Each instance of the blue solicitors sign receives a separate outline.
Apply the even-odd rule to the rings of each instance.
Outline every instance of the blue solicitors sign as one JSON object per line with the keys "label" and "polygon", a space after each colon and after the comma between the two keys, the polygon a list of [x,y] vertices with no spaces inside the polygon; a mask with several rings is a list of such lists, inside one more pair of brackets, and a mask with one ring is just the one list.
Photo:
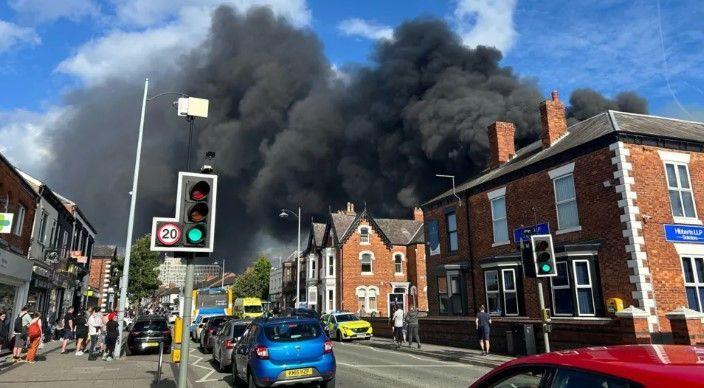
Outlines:
{"label": "blue solicitors sign", "polygon": [[524,240],[528,240],[531,235],[541,235],[550,234],[549,223],[541,223],[539,224],[524,227],[514,230],[514,242],[517,244]]}
{"label": "blue solicitors sign", "polygon": [[429,255],[431,256],[440,254],[438,221],[434,220],[426,222],[427,230],[428,234],[427,235],[427,239],[429,250]]}
{"label": "blue solicitors sign", "polygon": [[684,243],[697,243],[704,244],[704,227],[700,226],[691,225],[669,224],[665,224],[664,227],[666,241]]}

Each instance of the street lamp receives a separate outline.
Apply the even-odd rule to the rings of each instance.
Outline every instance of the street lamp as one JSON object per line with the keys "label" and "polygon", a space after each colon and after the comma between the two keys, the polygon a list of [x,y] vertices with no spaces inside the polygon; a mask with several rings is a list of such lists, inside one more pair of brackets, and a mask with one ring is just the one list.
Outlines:
{"label": "street lamp", "polygon": [[458,205],[460,206],[462,205],[461,198],[457,195],[456,191],[455,180],[455,176],[453,175],[440,174],[436,174],[436,177],[452,179],[452,188],[453,194],[458,200]]}
{"label": "street lamp", "polygon": [[301,208],[299,205],[298,210],[298,214],[288,209],[282,209],[278,217],[286,219],[290,214],[297,218],[298,222],[298,230],[297,249],[296,253],[297,271],[296,297],[296,305],[300,307],[300,265],[301,243]]}

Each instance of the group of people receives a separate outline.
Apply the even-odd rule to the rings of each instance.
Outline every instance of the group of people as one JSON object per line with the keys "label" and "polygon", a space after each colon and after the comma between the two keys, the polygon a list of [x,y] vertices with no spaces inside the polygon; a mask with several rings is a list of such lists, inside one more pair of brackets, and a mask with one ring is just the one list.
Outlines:
{"label": "group of people", "polygon": [[[15,318],[14,323],[8,322],[8,314],[5,312],[0,312],[0,350],[4,347],[12,347],[12,362],[26,362],[32,364],[36,362],[36,358],[37,352],[41,345],[44,334],[42,319],[42,314],[38,312],[30,312],[28,306],[24,306],[19,315]],[[22,353],[24,349],[28,349],[26,355],[22,359]]]}
{"label": "group of people", "polygon": [[87,347],[88,356],[95,356],[102,353],[102,359],[111,362],[118,336],[118,325],[115,312],[104,314],[98,309],[90,308],[86,311],[81,311],[76,314],[73,307],[70,307],[62,319],[60,323],[63,333],[61,337],[62,343],[61,354],[67,353],[68,342],[75,341],[75,356],[83,356]]}
{"label": "group of people", "polygon": [[419,335],[419,310],[415,307],[411,308],[406,314],[402,307],[394,304],[393,308],[395,309],[391,317],[393,328],[393,334],[394,344],[399,348],[407,339],[408,347],[411,347],[414,341],[417,343],[417,348],[421,350],[421,345]]}

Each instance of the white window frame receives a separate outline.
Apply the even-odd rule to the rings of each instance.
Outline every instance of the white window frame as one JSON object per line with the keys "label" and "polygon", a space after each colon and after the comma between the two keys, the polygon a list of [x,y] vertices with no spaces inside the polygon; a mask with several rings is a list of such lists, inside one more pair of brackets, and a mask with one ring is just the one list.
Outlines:
{"label": "white window frame", "polygon": [[[558,226],[558,231],[556,231],[556,234],[568,233],[569,232],[580,231],[581,227],[579,216],[579,208],[577,202],[577,192],[574,179],[574,174],[570,172],[570,173],[565,174],[552,178],[553,188],[555,203],[556,215]],[[577,224],[574,226],[564,227],[560,224],[560,220],[559,205],[565,204],[570,202],[574,202],[577,210]],[[574,193],[574,197],[558,201],[557,196],[557,192],[556,181],[567,178],[571,178]]]}
{"label": "white window frame", "polygon": [[23,227],[24,225],[24,220],[26,213],[26,209],[22,204],[18,204],[17,215],[15,223],[15,227],[13,231],[14,235],[21,236]]}
{"label": "white window frame", "polygon": [[[488,301],[489,299],[489,294],[497,294],[497,300],[500,301],[501,299],[501,279],[499,278],[500,272],[498,269],[488,270],[484,271],[484,283],[485,289],[486,309],[489,314],[493,316],[500,316],[501,312],[490,311],[490,305]],[[489,291],[488,288],[487,275],[492,272],[496,274],[497,280],[497,291]],[[500,311],[504,311],[501,309],[500,307]]]}
{"label": "white window frame", "polygon": [[[694,216],[690,217],[683,214],[682,216],[676,216],[674,213],[674,208],[672,202],[670,201],[671,205],[671,212],[673,216],[673,220],[678,223],[696,223],[701,224],[698,218],[698,214],[692,186],[693,184],[687,163],[667,160],[663,163],[665,171],[665,176],[668,192],[668,200],[670,200],[669,196],[669,192],[672,190],[677,191],[683,211],[684,213],[684,202],[682,196],[682,192],[685,191],[689,192],[692,200],[692,207],[694,212]],[[683,166],[686,170],[687,178],[690,188],[685,188],[681,187],[681,181],[680,177],[679,166]],[[667,165],[672,165],[675,172],[675,179],[678,187],[671,187],[668,178]]]}
{"label": "white window frame", "polygon": [[[506,316],[519,316],[520,312],[520,308],[518,298],[518,287],[517,281],[516,272],[514,268],[510,268],[506,269],[501,269],[501,283],[502,287],[500,290],[502,295],[503,303],[503,314]],[[513,277],[513,281],[514,289],[507,292],[515,293],[516,307],[516,314],[508,314],[507,311],[506,295],[507,291],[505,281],[504,273],[509,273],[507,272],[511,272]]]}
{"label": "white window frame", "polygon": [[[696,258],[704,259],[701,255],[681,255],[680,258],[680,263],[682,267],[682,278],[684,283],[685,289],[685,299],[687,298],[686,291],[686,287],[694,287],[696,292],[699,305],[699,310],[693,309],[700,312],[704,311],[704,299],[701,295],[699,289],[704,288],[704,279],[699,279],[696,264]],[[693,277],[694,282],[688,282],[684,270],[684,259],[688,259],[692,267]]]}
{"label": "white window frame", "polygon": [[334,256],[332,255],[328,255],[327,275],[328,276],[334,276],[335,274],[335,263]]}
{"label": "white window frame", "polygon": [[[510,240],[508,231],[507,214],[506,197],[505,195],[499,196],[490,199],[490,204],[492,220],[493,242],[492,247],[510,244]],[[496,218],[494,212],[494,203],[499,200],[503,200],[504,208],[504,218]],[[500,221],[504,221],[505,228],[506,240],[502,241],[497,240],[497,230],[496,223]]]}
{"label": "white window frame", "polygon": [[329,288],[326,297],[326,306],[330,311],[334,311],[335,307],[335,299],[334,290]]}
{"label": "white window frame", "polygon": [[[589,260],[572,260],[572,267],[574,279],[574,300],[576,300],[576,310],[577,316],[596,316],[596,310],[594,292],[593,282],[591,272],[591,266]],[[578,294],[578,290],[587,288],[591,291],[592,309],[595,312],[591,314],[582,314],[580,311],[580,303]],[[589,281],[589,285],[580,285],[577,280],[576,269],[576,263],[586,263],[587,273]]]}
{"label": "white window frame", "polygon": [[556,261],[556,272],[558,266],[563,265],[565,266],[567,285],[562,285],[556,286],[553,281],[554,277],[550,277],[551,289],[552,313],[555,316],[574,316],[574,303],[572,304],[573,312],[568,314],[564,313],[557,313],[555,302],[555,295],[554,291],[557,289],[560,290],[565,289],[570,290],[570,295],[574,294],[571,290],[570,270],[569,261]]}
{"label": "white window frame", "polygon": [[[369,275],[373,275],[374,273],[373,263],[375,258],[373,252],[368,251],[364,251],[359,253],[360,267],[361,276],[362,275],[368,276]],[[371,258],[370,265],[370,271],[363,271],[362,268],[363,263],[362,260],[364,256],[364,255],[368,254]]]}
{"label": "white window frame", "polygon": [[[458,226],[457,211],[453,210],[445,213],[445,222],[447,231],[448,245],[448,249],[450,254],[456,254],[459,250],[459,241]],[[455,223],[455,227],[454,231],[451,231],[450,228],[449,218],[450,214],[454,216]],[[456,247],[453,251],[452,246],[452,237],[453,232],[456,237]]]}
{"label": "white window frame", "polygon": [[[396,252],[392,254],[392,259],[394,266],[394,274],[397,275],[403,275],[403,266],[404,256],[402,253]],[[398,258],[396,257],[400,257],[400,262],[397,263],[396,259]],[[400,266],[401,271],[397,271],[397,266]]]}
{"label": "white window frame", "polygon": [[[359,230],[360,238],[360,245],[370,245],[371,243],[371,228],[368,226],[360,226]],[[364,234],[363,231],[367,231]]]}
{"label": "white window frame", "polygon": [[40,220],[38,234],[36,240],[41,246],[45,245],[45,241],[47,225],[49,220],[49,213],[42,209],[40,213],[40,215],[39,222]]}

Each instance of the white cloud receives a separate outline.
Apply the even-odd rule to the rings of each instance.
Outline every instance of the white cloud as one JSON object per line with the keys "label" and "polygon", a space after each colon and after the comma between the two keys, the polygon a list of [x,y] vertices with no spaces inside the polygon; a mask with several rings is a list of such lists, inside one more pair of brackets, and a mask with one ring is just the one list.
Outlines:
{"label": "white cloud", "polygon": [[337,28],[346,35],[351,36],[357,36],[369,39],[376,40],[385,39],[390,41],[393,37],[393,28],[387,25],[383,25],[357,18],[351,18],[344,20],[338,24]]}
{"label": "white cloud", "polygon": [[513,17],[517,1],[513,0],[458,0],[454,13],[456,28],[466,46],[473,47],[480,45],[495,47],[505,53],[511,49],[517,38]]}
{"label": "white cloud", "polygon": [[0,152],[10,160],[17,167],[41,177],[41,172],[45,166],[53,162],[53,157],[47,137],[48,132],[63,114],[70,114],[70,107],[52,107],[42,113],[38,113],[20,109],[9,111],[0,111],[0,138],[13,140],[0,142]]}
{"label": "white cloud", "polygon": [[94,16],[100,14],[100,8],[93,0],[9,0],[8,4],[21,18],[25,18],[36,23],[50,22],[62,18],[66,18],[70,20],[77,20],[87,16]]}
{"label": "white cloud", "polygon": [[26,43],[26,44],[35,45],[40,43],[41,41],[39,37],[33,29],[19,26],[13,23],[0,20],[0,53],[4,52],[18,45]]}

